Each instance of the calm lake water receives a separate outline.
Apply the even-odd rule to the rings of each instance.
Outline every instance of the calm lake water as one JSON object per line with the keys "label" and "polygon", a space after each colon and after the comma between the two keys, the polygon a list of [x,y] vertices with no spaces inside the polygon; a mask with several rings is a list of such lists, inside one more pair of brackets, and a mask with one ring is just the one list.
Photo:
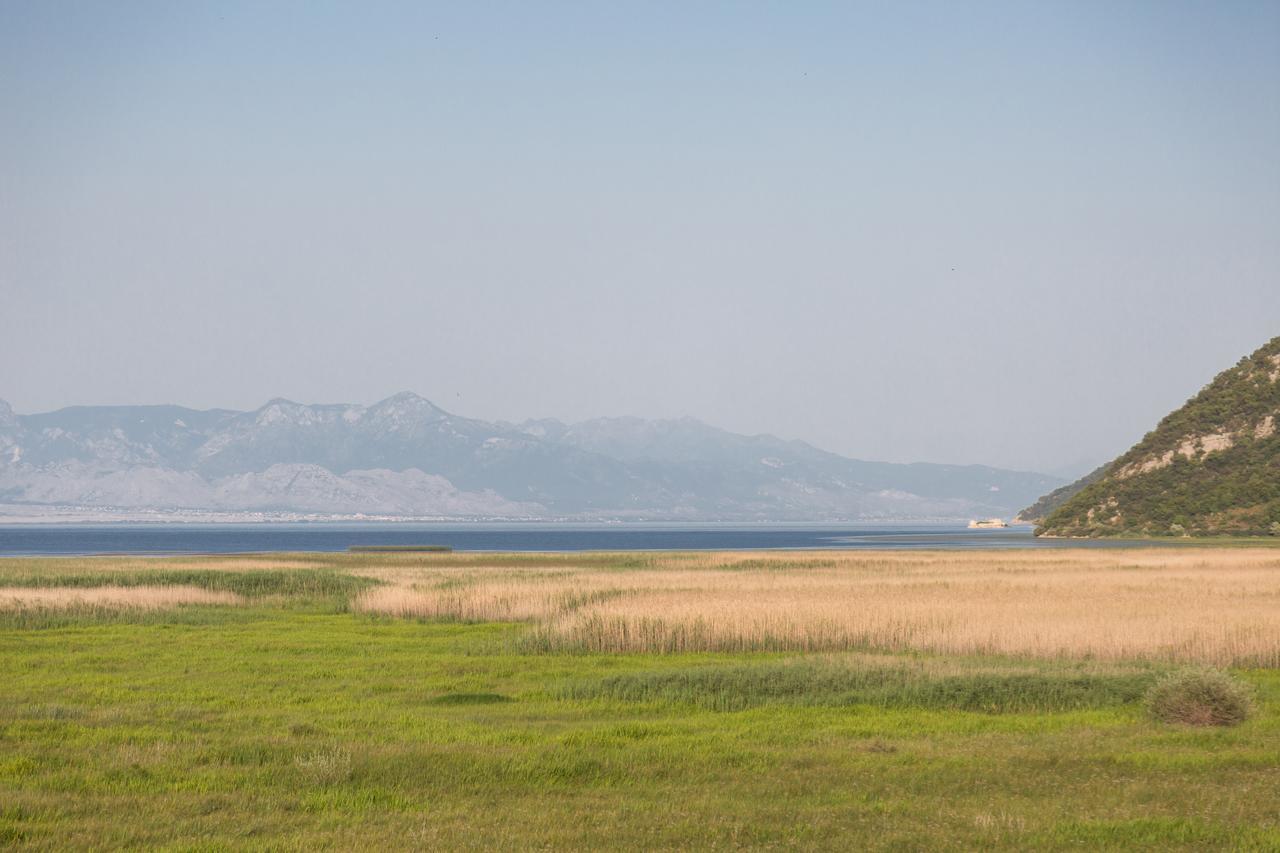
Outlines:
{"label": "calm lake water", "polygon": [[570,525],[566,524],[386,524],[366,523],[0,525],[0,555],[174,554],[304,551],[343,551],[354,545],[448,545],[459,551],[558,551],[840,549],[926,549],[1116,547],[1152,544],[1117,541],[1035,539],[1027,526],[1000,530],[970,530],[960,525],[882,524],[835,525],[629,524]]}

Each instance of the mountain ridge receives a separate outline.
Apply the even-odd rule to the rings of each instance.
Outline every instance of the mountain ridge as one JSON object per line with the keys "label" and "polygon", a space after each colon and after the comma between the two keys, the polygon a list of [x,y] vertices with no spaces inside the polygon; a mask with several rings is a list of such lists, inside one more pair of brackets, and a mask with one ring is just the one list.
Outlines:
{"label": "mountain ridge", "polygon": [[1018,501],[1063,482],[1050,476],[986,467],[871,462],[839,456],[798,440],[732,433],[694,419],[596,418],[571,424],[549,418],[518,423],[490,422],[457,415],[412,392],[402,392],[367,406],[346,403],[304,404],[277,397],[250,411],[165,406],[73,406],[46,413],[19,415],[0,400],[0,502],[30,506],[63,505],[166,509],[303,511],[447,518],[632,518],[684,520],[850,520],[860,518],[954,518],[1012,512]]}

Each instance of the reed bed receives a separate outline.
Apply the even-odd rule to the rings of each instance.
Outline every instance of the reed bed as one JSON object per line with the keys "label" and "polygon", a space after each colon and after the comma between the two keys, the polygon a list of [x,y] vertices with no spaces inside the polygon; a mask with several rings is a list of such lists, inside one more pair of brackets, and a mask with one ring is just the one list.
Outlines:
{"label": "reed bed", "polygon": [[104,586],[100,587],[55,587],[0,589],[0,611],[31,610],[76,610],[90,608],[161,610],[190,604],[213,605],[231,605],[243,603],[241,596],[225,591],[215,591],[193,586]]}
{"label": "reed bed", "polygon": [[355,597],[355,610],[437,620],[531,622],[524,644],[530,650],[604,652],[772,651],[830,652],[862,649],[1105,660],[1150,660],[1280,667],[1280,551],[1269,549],[1162,548],[1135,550],[1074,550],[994,552],[802,552],[651,555],[639,568],[618,571],[564,556],[557,562],[487,564],[482,558],[433,567],[430,563],[385,568],[375,574],[385,583]]}
{"label": "reed bed", "polygon": [[376,587],[361,594],[356,603],[356,609],[372,613],[437,621],[482,622],[509,621],[534,621],[576,610],[584,606],[627,594],[626,590],[607,588],[567,588],[563,581],[497,581],[487,583],[450,585],[446,583],[434,588],[410,585]]}

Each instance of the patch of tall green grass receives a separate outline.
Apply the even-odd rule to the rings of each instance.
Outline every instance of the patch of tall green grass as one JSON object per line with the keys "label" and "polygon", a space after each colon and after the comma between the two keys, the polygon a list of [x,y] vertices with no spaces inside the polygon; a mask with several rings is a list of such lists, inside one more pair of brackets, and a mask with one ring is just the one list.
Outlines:
{"label": "patch of tall green grass", "polygon": [[1137,703],[1155,680],[1156,673],[1147,669],[1088,670],[1083,668],[985,668],[931,671],[929,667],[905,665],[860,665],[828,660],[802,659],[625,673],[594,680],[569,683],[558,691],[561,698],[579,700],[613,700],[686,704],[719,711],[736,711],[766,705],[781,704],[803,706],[866,706],[1003,713],[1068,711],[1102,708]]}
{"label": "patch of tall green grass", "polygon": [[262,614],[245,608],[199,604],[183,604],[172,608],[150,609],[123,607],[89,603],[68,606],[49,607],[42,606],[0,609],[0,629],[33,630],[57,629],[95,625],[192,625],[215,626],[261,618]]}
{"label": "patch of tall green grass", "polygon": [[33,572],[0,574],[0,588],[58,588],[192,586],[209,590],[229,592],[251,598],[278,596],[289,598],[347,598],[381,582],[376,579],[321,569],[227,571],[223,570],[158,568],[153,570],[123,571],[96,571],[65,573]]}

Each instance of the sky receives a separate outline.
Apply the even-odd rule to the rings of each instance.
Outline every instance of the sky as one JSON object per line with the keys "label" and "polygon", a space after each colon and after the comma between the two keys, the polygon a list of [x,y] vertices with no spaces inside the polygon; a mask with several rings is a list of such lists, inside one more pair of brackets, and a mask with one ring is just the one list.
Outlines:
{"label": "sky", "polygon": [[251,409],[270,399],[367,403],[411,389],[460,414],[491,419],[692,416],[734,431],[776,434],[863,459],[976,463],[1074,475],[1121,452],[1213,377],[1280,330],[1280,2],[555,3],[0,2],[0,397],[25,414],[76,404],[163,404]]}

